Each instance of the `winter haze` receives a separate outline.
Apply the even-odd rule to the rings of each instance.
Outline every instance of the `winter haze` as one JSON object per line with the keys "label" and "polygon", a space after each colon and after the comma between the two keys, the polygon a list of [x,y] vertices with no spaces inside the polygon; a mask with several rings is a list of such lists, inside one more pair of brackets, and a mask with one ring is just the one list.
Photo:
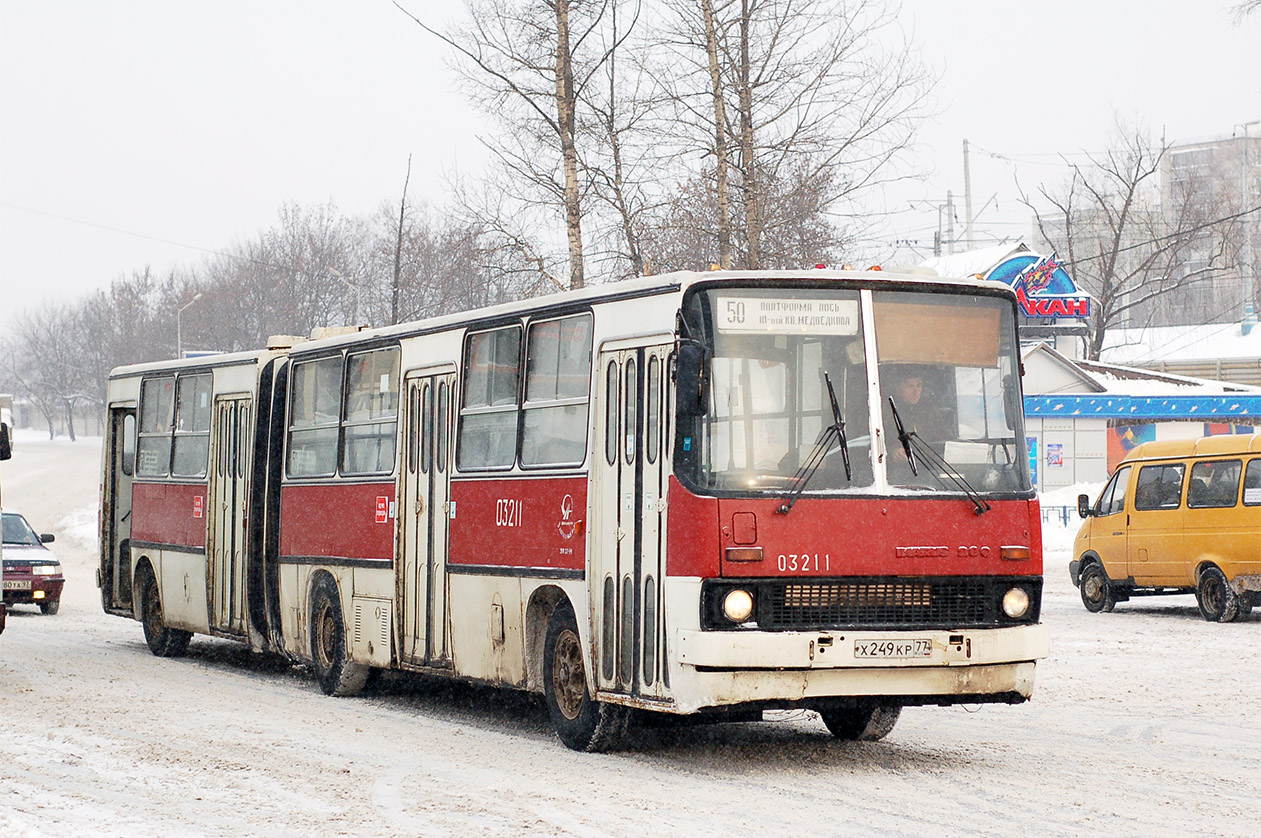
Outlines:
{"label": "winter haze", "polygon": [[[366,214],[399,197],[409,154],[413,155],[410,198],[441,206],[450,175],[480,171],[482,121],[457,88],[446,50],[389,1],[220,2],[206,7],[142,0],[118,4],[0,0],[0,281],[7,314],[52,299],[69,301],[129,271],[197,264],[202,256],[274,223],[281,203],[334,203],[342,212]],[[1227,4],[1181,2],[1016,4],[985,0],[963,4],[909,0],[900,12],[902,27],[940,78],[934,94],[935,112],[918,132],[917,153],[925,177],[890,188],[871,213],[891,213],[868,244],[872,253],[887,252],[899,240],[912,243],[898,258],[928,253],[947,189],[956,195],[956,216],[963,218],[962,140],[969,140],[977,244],[1026,235],[1030,213],[1017,202],[1013,173],[1028,187],[1061,177],[1055,154],[1103,147],[1118,113],[1178,142],[1229,135],[1240,124],[1261,118],[1261,67],[1252,56],[1261,26],[1261,14],[1236,23]],[[459,11],[456,2],[407,0],[401,4],[425,21],[441,25]]]}

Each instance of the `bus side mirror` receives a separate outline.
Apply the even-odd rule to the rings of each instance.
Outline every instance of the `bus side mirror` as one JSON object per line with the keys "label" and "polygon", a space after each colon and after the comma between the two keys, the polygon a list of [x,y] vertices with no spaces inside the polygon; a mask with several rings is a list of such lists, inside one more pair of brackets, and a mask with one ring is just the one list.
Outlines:
{"label": "bus side mirror", "polygon": [[10,459],[12,453],[11,448],[10,429],[8,425],[4,423],[0,423],[0,460],[6,460]]}
{"label": "bus side mirror", "polygon": [[1014,375],[1008,374],[1003,378],[1002,387],[1002,392],[1005,414],[1005,419],[1009,430],[1014,430],[1017,425],[1017,416],[1023,415],[1023,403],[1019,396],[1019,382]]}
{"label": "bus side mirror", "polygon": [[707,382],[706,371],[709,352],[702,346],[693,342],[683,342],[678,349],[676,370],[677,392],[677,401],[676,408],[680,413],[694,415],[705,414],[707,407]]}
{"label": "bus side mirror", "polygon": [[1077,500],[1077,510],[1080,517],[1084,519],[1089,517],[1092,513],[1089,495],[1083,494],[1079,494]]}

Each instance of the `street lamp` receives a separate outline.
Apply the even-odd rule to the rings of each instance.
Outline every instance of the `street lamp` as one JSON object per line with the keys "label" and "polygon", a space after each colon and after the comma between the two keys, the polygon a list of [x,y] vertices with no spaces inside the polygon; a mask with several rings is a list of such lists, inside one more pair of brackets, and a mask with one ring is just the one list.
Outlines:
{"label": "street lamp", "polygon": [[1244,281],[1245,297],[1244,314],[1241,326],[1241,335],[1247,335],[1257,323],[1253,302],[1254,288],[1252,239],[1253,223],[1253,215],[1248,196],[1249,168],[1249,148],[1250,140],[1248,130],[1250,126],[1261,124],[1261,120],[1254,120],[1237,126],[1243,129],[1243,144],[1241,152],[1240,205],[1244,235],[1241,264]]}
{"label": "street lamp", "polygon": [[182,336],[181,321],[182,313],[201,298],[202,294],[198,292],[185,304],[177,309],[176,320],[177,359],[182,358]]}

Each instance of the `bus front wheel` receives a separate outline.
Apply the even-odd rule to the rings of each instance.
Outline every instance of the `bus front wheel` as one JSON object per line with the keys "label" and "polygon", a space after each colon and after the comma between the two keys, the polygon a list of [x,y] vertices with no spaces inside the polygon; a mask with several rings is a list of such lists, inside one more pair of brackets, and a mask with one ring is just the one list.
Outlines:
{"label": "bus front wheel", "polygon": [[352,662],[348,659],[340,598],[336,583],[329,575],[321,575],[313,588],[311,604],[311,651],[316,676],[324,693],[328,695],[341,696],[355,695],[361,691],[367,682],[370,667]]}
{"label": "bus front wheel", "polygon": [[876,741],[882,739],[890,733],[900,716],[901,707],[897,705],[873,705],[869,706],[834,708],[819,711],[825,725],[836,738],[847,741]]}
{"label": "bus front wheel", "polygon": [[186,651],[192,636],[191,632],[165,626],[161,602],[161,597],[154,573],[146,564],[140,571],[138,580],[141,593],[141,621],[146,642],[154,656],[165,657],[179,657]]}
{"label": "bus front wheel", "polygon": [[582,646],[572,608],[567,603],[559,606],[549,621],[544,648],[543,688],[550,718],[559,738],[569,748],[580,751],[601,752],[616,749],[624,744],[630,717],[630,708],[593,700],[587,684]]}
{"label": "bus front wheel", "polygon": [[1222,622],[1229,622],[1236,619],[1240,614],[1240,604],[1237,594],[1230,586],[1224,573],[1217,567],[1208,567],[1201,573],[1196,592],[1197,604],[1202,615],[1207,621]]}

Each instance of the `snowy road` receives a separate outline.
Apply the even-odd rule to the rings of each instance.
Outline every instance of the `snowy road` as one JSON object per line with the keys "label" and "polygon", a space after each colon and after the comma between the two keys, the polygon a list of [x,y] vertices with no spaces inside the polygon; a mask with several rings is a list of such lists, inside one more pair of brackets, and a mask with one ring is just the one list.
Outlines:
{"label": "snowy road", "polygon": [[24,436],[3,469],[4,502],[25,512],[38,530],[58,533],[56,548],[69,578],[60,615],[45,618],[34,607],[18,607],[0,641],[0,827],[8,835],[575,835],[769,835],[1252,834],[1261,793],[1261,615],[1226,626],[1202,622],[1190,596],[1123,603],[1114,614],[1087,614],[1067,578],[1068,544],[1062,532],[1050,530],[1043,618],[1052,631],[1052,656],[1040,665],[1034,701],[1019,707],[909,708],[889,738],[879,743],[839,743],[809,714],[784,714],[764,723],[646,731],[635,751],[589,756],[568,751],[551,735],[543,704],[525,695],[427,680],[395,679],[365,698],[326,698],[308,673],[256,657],[232,643],[196,637],[186,658],[166,660],[149,655],[138,623],[101,613],[94,584],[98,441],[52,442]]}

